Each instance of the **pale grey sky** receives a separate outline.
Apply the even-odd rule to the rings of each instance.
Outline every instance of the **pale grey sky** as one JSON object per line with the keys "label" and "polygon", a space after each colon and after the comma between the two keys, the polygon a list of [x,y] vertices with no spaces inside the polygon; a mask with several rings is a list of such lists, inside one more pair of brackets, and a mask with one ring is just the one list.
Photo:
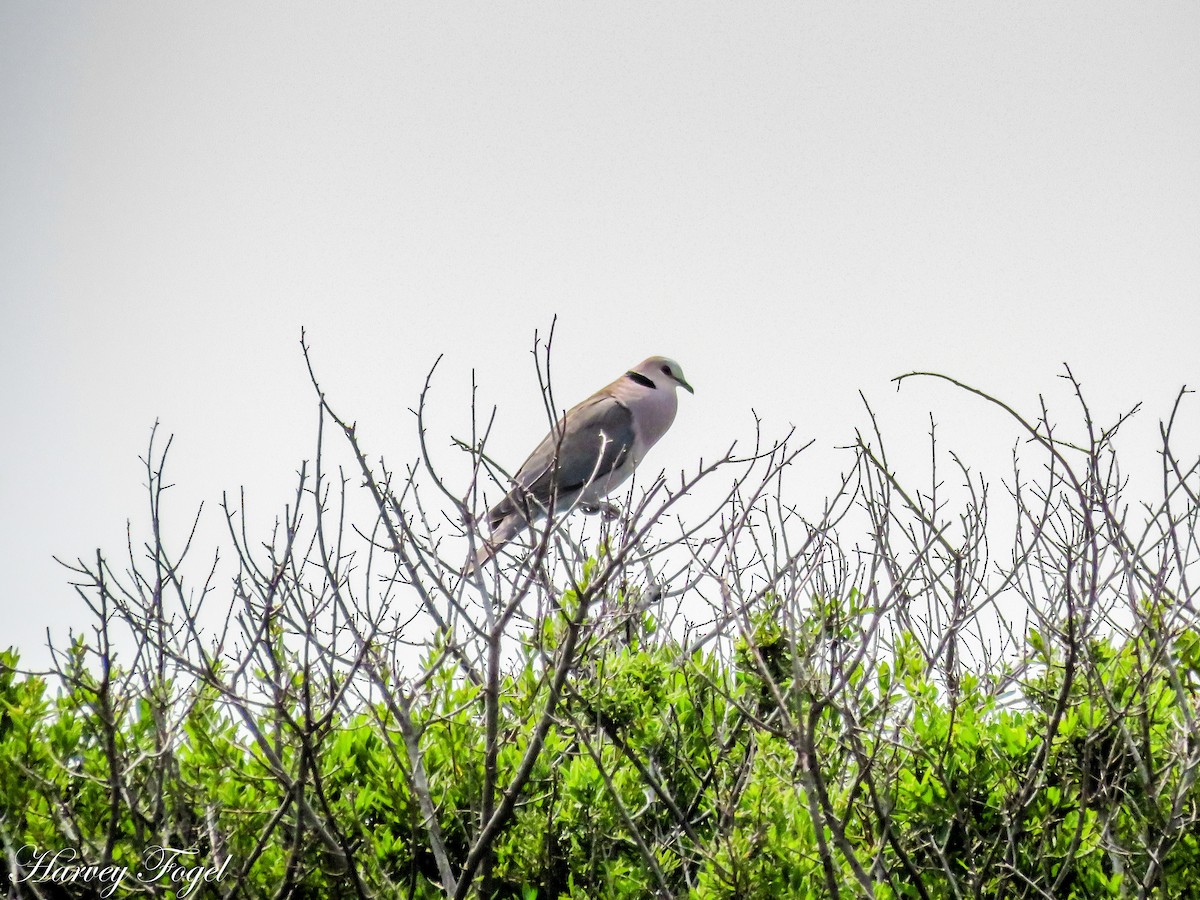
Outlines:
{"label": "pale grey sky", "polygon": [[51,557],[121,551],[126,517],[140,527],[145,506],[138,459],[156,417],[175,435],[173,508],[181,521],[195,504],[243,484],[264,516],[290,497],[292,472],[312,453],[314,410],[296,339],[306,324],[329,395],[362,429],[373,451],[403,461],[416,451],[407,409],[440,352],[435,440],[464,434],[470,370],[476,368],[484,404],[501,404],[492,453],[514,467],[544,429],[528,350],[533,333],[559,315],[557,396],[572,403],[652,352],[678,358],[697,390],[650,461],[675,471],[750,435],[752,406],[777,433],[792,424],[818,444],[806,471],[818,499],[836,478],[834,450],[864,421],[856,392],[867,392],[898,435],[921,441],[930,407],[954,426],[963,455],[1003,460],[1014,432],[931,385],[894,394],[887,379],[913,368],[939,369],[1029,406],[1070,361],[1105,416],[1145,399],[1144,450],[1180,385],[1200,380],[1200,6],[1193,3],[376,4],[13,2],[0,5],[0,370],[6,401],[0,491],[4,520],[1,646],[17,643],[34,662],[46,628],[82,621],[81,608]]}

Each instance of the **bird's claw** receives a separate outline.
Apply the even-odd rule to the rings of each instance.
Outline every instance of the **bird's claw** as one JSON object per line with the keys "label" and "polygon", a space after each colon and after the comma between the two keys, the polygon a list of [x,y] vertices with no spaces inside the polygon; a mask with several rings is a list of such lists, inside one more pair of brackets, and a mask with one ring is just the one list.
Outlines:
{"label": "bird's claw", "polygon": [[593,504],[580,504],[580,510],[586,515],[593,515],[600,514],[605,521],[611,521],[619,517],[620,511],[616,505],[608,502]]}

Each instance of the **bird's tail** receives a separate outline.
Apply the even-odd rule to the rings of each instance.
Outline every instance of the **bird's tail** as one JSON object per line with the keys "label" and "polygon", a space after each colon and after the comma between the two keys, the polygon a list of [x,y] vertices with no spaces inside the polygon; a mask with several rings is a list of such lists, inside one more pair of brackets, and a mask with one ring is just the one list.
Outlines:
{"label": "bird's tail", "polygon": [[476,552],[473,557],[467,560],[462,573],[464,577],[469,577],[484,565],[525,528],[527,523],[522,515],[514,513],[502,519],[493,529],[489,537],[483,540],[482,545]]}

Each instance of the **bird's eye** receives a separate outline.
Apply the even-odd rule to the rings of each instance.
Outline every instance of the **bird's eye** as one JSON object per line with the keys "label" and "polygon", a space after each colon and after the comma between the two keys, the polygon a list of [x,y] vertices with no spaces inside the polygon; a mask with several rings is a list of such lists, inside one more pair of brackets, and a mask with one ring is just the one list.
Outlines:
{"label": "bird's eye", "polygon": [[671,374],[669,366],[665,365],[661,366],[661,371],[665,374],[669,375]]}

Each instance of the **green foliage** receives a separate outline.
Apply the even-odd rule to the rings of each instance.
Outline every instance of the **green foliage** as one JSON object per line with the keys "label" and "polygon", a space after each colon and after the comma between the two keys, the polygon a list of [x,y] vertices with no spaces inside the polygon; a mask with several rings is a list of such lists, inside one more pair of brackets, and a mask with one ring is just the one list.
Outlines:
{"label": "green foliage", "polygon": [[[819,675],[854,637],[842,622],[867,613],[853,596],[844,603],[819,599],[809,620],[782,626],[769,602],[727,663],[715,650],[690,653],[644,629],[627,641],[588,644],[511,818],[493,846],[488,889],[496,897],[648,897],[662,891],[699,898],[873,896],[886,897],[1136,896],[1144,888],[1171,898],[1197,896],[1200,875],[1195,752],[1189,724],[1200,679],[1200,634],[1184,629],[1168,642],[1149,629],[1124,643],[1092,638],[1072,669],[1040,632],[1028,636],[1030,656],[1041,661],[1006,708],[1001,675],[962,675],[951,688],[929,670],[912,635],[898,634],[887,659],[849,672],[836,696],[818,690]],[[168,843],[231,856],[245,896],[267,897],[287,878],[304,897],[345,897],[347,877],[295,810],[302,793],[350,850],[357,876],[367,890],[413,897],[440,897],[437,871],[399,724],[385,703],[339,711],[302,741],[287,718],[303,716],[297,701],[259,708],[249,721],[210,687],[123,682],[116,667],[103,682],[86,670],[82,644],[70,650],[69,678],[53,697],[44,678],[18,673],[15,651],[0,653],[0,833],[7,847],[73,847],[88,855],[110,842],[114,861],[135,861],[148,845]],[[486,737],[478,717],[480,689],[445,666],[431,676],[413,708],[421,755],[447,854],[459,864],[477,833],[485,778]],[[549,689],[545,672],[532,654],[500,683],[497,783],[506,786],[520,764]],[[129,761],[114,798],[111,760]]]}

